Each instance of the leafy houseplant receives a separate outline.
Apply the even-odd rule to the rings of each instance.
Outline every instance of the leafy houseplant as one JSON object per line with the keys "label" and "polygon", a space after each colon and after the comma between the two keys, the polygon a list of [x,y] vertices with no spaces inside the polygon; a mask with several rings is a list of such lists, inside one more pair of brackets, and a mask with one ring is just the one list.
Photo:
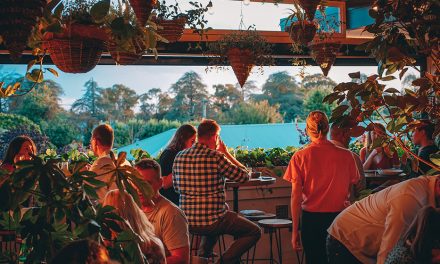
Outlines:
{"label": "leafy houseplant", "polygon": [[139,23],[137,23],[133,12],[127,7],[124,11],[122,8],[122,3],[119,3],[118,8],[112,11],[109,17],[108,27],[109,31],[109,51],[112,57],[118,64],[125,65],[133,64],[138,61],[147,50],[152,50],[157,55],[156,45],[157,41],[157,36],[152,26],[143,26]]}
{"label": "leafy houseplant", "polygon": [[292,21],[296,18],[297,20],[292,23],[287,29],[290,37],[294,43],[299,44],[305,45],[312,41],[316,33],[317,29],[317,25],[315,21],[311,20],[307,20],[306,14],[299,6],[295,1],[294,5],[294,9],[290,9],[291,15],[287,18],[286,23]]}
{"label": "leafy houseplant", "polygon": [[48,13],[42,21],[39,29],[39,33],[43,41],[43,49],[48,50],[55,65],[63,71],[70,73],[82,73],[90,71],[96,66],[99,61],[101,54],[105,48],[108,37],[105,31],[102,27],[110,7],[110,0],[104,0],[94,3],[93,0],[80,0],[78,1],[69,1],[64,8],[63,3],[59,4],[55,9],[53,13]]}
{"label": "leafy houseplant", "polygon": [[[334,92],[325,98],[325,102],[338,102],[339,106],[333,110],[331,120],[351,128],[356,135],[376,129],[372,119],[373,115],[378,115],[382,123],[386,124],[387,135],[373,141],[372,148],[384,145],[390,154],[402,147],[413,159],[430,165],[435,173],[440,172],[440,159],[435,154],[430,161],[424,160],[414,154],[405,142],[405,138],[420,124],[419,118],[427,118],[436,125],[434,136],[440,133],[440,107],[439,103],[440,85],[439,81],[440,61],[438,25],[439,4],[428,0],[424,1],[407,0],[403,1],[389,1],[377,0],[370,10],[370,15],[375,19],[375,23],[366,27],[366,30],[376,36],[372,40],[359,47],[375,57],[378,63],[378,74],[368,77],[366,81],[358,83],[353,82],[341,83],[334,88]],[[416,66],[416,59],[420,56],[426,57],[434,69],[430,72],[421,72],[421,77],[411,82],[416,91],[408,89],[402,90],[387,87],[384,83],[396,79],[393,74],[400,70],[399,78],[402,79],[409,67],[419,70]],[[360,73],[356,72],[349,75],[354,79],[360,79]]]}
{"label": "leafy houseplant", "polygon": [[[113,212],[114,208],[97,204],[91,201],[97,197],[95,187],[101,187],[107,184],[96,179],[97,175],[83,169],[88,163],[83,161],[75,161],[71,163],[69,178],[59,167],[59,163],[63,160],[50,150],[47,155],[36,156],[33,160],[17,163],[18,168],[11,174],[1,173],[0,195],[2,200],[1,206],[0,225],[2,230],[12,230],[22,238],[26,246],[23,253],[26,263],[39,263],[43,261],[50,261],[60,248],[73,240],[86,238],[96,240],[104,243],[115,258],[123,263],[146,263],[137,245],[139,241],[137,234],[131,229],[122,230],[119,223],[125,221]],[[128,166],[121,166],[125,157],[125,153],[121,153],[117,159],[112,153],[111,156],[116,167],[112,172],[112,179],[121,191],[125,190],[131,194],[139,204],[138,194],[133,185],[147,197],[152,197],[151,187],[140,179],[136,170]],[[29,199],[34,200],[34,204],[30,209],[28,204]],[[125,249],[120,245],[126,245]]]}
{"label": "leafy houseplant", "polygon": [[182,12],[178,3],[177,2],[173,5],[167,5],[166,1],[164,0],[157,3],[156,16],[153,21],[158,25],[158,34],[164,38],[170,43],[176,42],[182,37],[185,25],[187,25],[196,32],[202,35],[205,30],[206,24],[207,22],[204,16],[208,9],[200,3],[193,1],[188,2],[192,7],[192,9]]}
{"label": "leafy houseplant", "polygon": [[221,40],[210,44],[208,48],[208,54],[212,54],[210,64],[214,67],[222,67],[228,63],[230,64],[237,78],[240,85],[244,85],[251,71],[254,66],[259,66],[261,72],[263,66],[269,65],[273,65],[274,61],[271,55],[271,45],[254,29],[250,28],[247,30],[241,30],[236,33],[234,33],[227,35]]}

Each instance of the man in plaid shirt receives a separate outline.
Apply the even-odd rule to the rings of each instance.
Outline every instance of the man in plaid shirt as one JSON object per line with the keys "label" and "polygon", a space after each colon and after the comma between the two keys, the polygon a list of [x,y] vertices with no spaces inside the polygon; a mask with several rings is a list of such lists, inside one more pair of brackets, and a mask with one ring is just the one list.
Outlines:
{"label": "man in plaid shirt", "polygon": [[258,241],[261,235],[261,230],[257,225],[233,212],[228,210],[225,197],[225,178],[238,182],[245,182],[249,180],[249,174],[245,167],[228,152],[226,146],[219,138],[220,126],[213,120],[204,120],[198,127],[198,142],[191,147],[178,153],[173,164],[173,186],[180,195],[180,206],[187,216],[191,233],[203,236],[199,249],[199,256],[208,258],[217,240],[219,235],[226,234],[233,235],[237,238],[232,245],[225,251],[219,262],[224,263],[239,263],[240,257]]}

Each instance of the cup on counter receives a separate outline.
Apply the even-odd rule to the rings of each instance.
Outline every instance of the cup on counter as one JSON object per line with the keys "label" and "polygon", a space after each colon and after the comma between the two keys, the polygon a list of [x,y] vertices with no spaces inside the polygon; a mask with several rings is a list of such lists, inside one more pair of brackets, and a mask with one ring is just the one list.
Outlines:
{"label": "cup on counter", "polygon": [[252,171],[251,174],[251,178],[253,179],[260,178],[262,174],[261,172],[257,171]]}

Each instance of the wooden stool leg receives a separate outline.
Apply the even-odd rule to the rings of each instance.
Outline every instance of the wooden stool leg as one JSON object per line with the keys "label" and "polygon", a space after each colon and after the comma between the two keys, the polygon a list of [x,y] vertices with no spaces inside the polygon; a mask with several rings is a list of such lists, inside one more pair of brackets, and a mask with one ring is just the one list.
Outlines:
{"label": "wooden stool leg", "polygon": [[273,230],[271,229],[269,229],[269,233],[270,245],[270,264],[273,264],[274,263],[273,254]]}

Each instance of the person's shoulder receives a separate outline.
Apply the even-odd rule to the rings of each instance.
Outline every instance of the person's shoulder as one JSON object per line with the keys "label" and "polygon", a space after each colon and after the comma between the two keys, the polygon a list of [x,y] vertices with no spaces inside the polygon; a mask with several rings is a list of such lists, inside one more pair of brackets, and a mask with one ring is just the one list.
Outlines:
{"label": "person's shoulder", "polygon": [[161,200],[159,203],[161,214],[162,214],[166,217],[170,217],[181,216],[186,219],[184,212],[177,206],[166,198],[164,197],[163,196]]}

